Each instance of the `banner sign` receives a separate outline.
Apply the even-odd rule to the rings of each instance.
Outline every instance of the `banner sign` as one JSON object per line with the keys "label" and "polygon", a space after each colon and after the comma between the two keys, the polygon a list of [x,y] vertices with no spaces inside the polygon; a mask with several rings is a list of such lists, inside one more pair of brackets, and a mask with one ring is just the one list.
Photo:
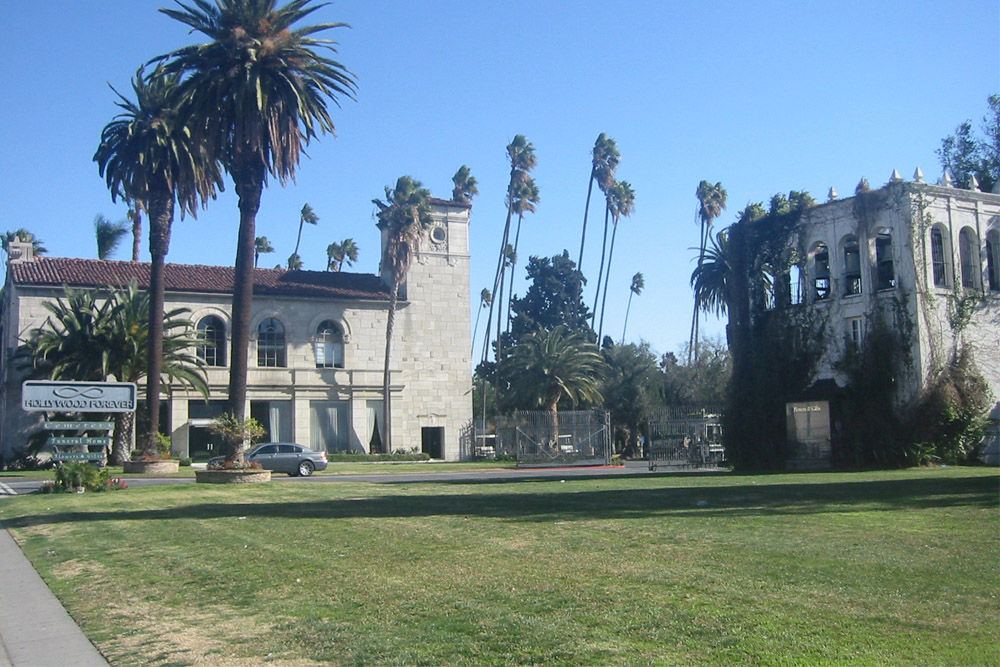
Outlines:
{"label": "banner sign", "polygon": [[78,412],[134,412],[136,407],[136,383],[100,382],[71,382],[29,381],[22,383],[22,409],[27,411]]}

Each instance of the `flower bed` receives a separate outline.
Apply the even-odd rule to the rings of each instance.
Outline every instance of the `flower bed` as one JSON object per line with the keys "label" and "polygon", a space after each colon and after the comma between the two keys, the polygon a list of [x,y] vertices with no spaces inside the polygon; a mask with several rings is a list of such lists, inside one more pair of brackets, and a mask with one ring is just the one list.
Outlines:
{"label": "flower bed", "polygon": [[231,484],[240,484],[269,482],[271,479],[271,471],[259,469],[216,469],[212,470],[195,470],[196,483]]}
{"label": "flower bed", "polygon": [[125,473],[138,474],[171,474],[179,472],[179,461],[175,459],[168,459],[164,460],[147,460],[125,461],[123,465]]}

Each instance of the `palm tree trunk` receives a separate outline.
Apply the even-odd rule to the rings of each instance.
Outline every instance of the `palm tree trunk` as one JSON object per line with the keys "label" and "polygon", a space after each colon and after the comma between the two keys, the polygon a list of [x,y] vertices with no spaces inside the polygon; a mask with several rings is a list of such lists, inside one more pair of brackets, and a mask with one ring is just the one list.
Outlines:
{"label": "palm tree trunk", "polygon": [[114,417],[114,431],[112,439],[111,465],[121,465],[126,461],[130,459],[131,453],[132,436],[134,425],[134,413],[125,412],[123,413],[116,413]]}
{"label": "palm tree trunk", "polygon": [[133,201],[132,230],[133,241],[132,248],[132,262],[138,262],[140,258],[141,241],[142,231],[142,205],[137,201]]}
{"label": "palm tree trunk", "polygon": [[601,316],[599,321],[598,336],[598,346],[600,347],[602,338],[604,313],[612,260],[618,221],[616,218],[614,221],[610,249],[608,255],[607,272],[604,279],[604,289],[601,304]]}
{"label": "palm tree trunk", "polygon": [[301,234],[303,227],[304,221],[300,219],[300,224],[298,230],[297,239],[294,251],[293,252],[294,255],[298,255],[299,248],[301,239]]}
{"label": "palm tree trunk", "polygon": [[585,240],[588,219],[590,202],[592,193],[592,189],[596,174],[596,168],[592,167],[592,169],[588,186],[588,192],[586,202],[585,213],[583,223],[581,239],[581,245],[577,265],[577,269],[582,272],[582,261],[584,252]]}
{"label": "palm tree trunk", "polygon": [[[604,230],[602,242],[602,251],[601,260],[595,296],[594,307],[591,316],[591,327],[592,329],[596,317],[597,309],[601,291],[601,283],[604,269],[605,255],[607,244],[607,233],[610,214],[610,206],[606,206],[606,211],[604,225]],[[600,339],[597,344],[600,345]]]}
{"label": "palm tree trunk", "polygon": [[[255,243],[255,218],[259,208],[265,173],[264,166],[258,159],[244,157],[236,162],[241,166],[236,175],[236,189],[239,199],[240,223],[234,273],[234,290],[232,308],[232,331],[230,380],[229,385],[229,410],[237,420],[244,421],[246,412],[248,356],[253,289],[253,262]],[[242,446],[235,454],[234,459],[240,462],[243,457]]]}
{"label": "palm tree trunk", "polygon": [[146,385],[146,398],[149,426],[149,433],[140,445],[143,453],[148,456],[156,454],[158,448],[154,441],[159,430],[160,403],[159,399],[163,358],[163,318],[165,295],[165,257],[169,248],[173,208],[172,197],[160,193],[150,200],[150,239],[149,243],[151,258],[147,372]]}
{"label": "palm tree trunk", "polygon": [[621,345],[624,345],[624,343],[627,327],[627,323],[630,311],[631,303],[634,293],[630,288],[630,294],[628,302],[627,307],[623,328],[623,332],[621,341]]}
{"label": "palm tree trunk", "polygon": [[392,449],[391,438],[391,403],[390,370],[391,345],[394,328],[394,319],[397,306],[400,281],[398,277],[394,277],[387,318],[383,378],[383,397],[384,437],[382,441],[383,453],[391,453]]}
{"label": "palm tree trunk", "polygon": [[[691,365],[693,359],[697,363],[697,353],[699,334],[699,320],[698,316],[700,307],[699,296],[695,291],[694,300],[694,304],[691,329],[688,352],[688,365]],[[707,226],[704,217],[701,221],[699,254],[698,259],[698,265],[699,273],[702,266],[707,245]]]}

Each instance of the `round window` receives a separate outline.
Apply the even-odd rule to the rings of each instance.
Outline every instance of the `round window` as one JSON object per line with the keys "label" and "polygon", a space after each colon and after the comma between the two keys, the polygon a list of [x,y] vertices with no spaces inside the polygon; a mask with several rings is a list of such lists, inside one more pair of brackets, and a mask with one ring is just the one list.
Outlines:
{"label": "round window", "polygon": [[431,230],[431,238],[433,242],[440,244],[445,242],[447,235],[447,233],[444,227],[436,226]]}

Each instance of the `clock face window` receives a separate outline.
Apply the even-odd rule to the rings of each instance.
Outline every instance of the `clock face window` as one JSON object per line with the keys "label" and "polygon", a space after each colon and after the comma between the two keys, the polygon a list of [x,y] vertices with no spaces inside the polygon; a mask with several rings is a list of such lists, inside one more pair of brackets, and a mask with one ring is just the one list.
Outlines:
{"label": "clock face window", "polygon": [[447,237],[447,232],[443,227],[437,226],[431,230],[431,240],[435,243],[439,244],[444,243]]}

